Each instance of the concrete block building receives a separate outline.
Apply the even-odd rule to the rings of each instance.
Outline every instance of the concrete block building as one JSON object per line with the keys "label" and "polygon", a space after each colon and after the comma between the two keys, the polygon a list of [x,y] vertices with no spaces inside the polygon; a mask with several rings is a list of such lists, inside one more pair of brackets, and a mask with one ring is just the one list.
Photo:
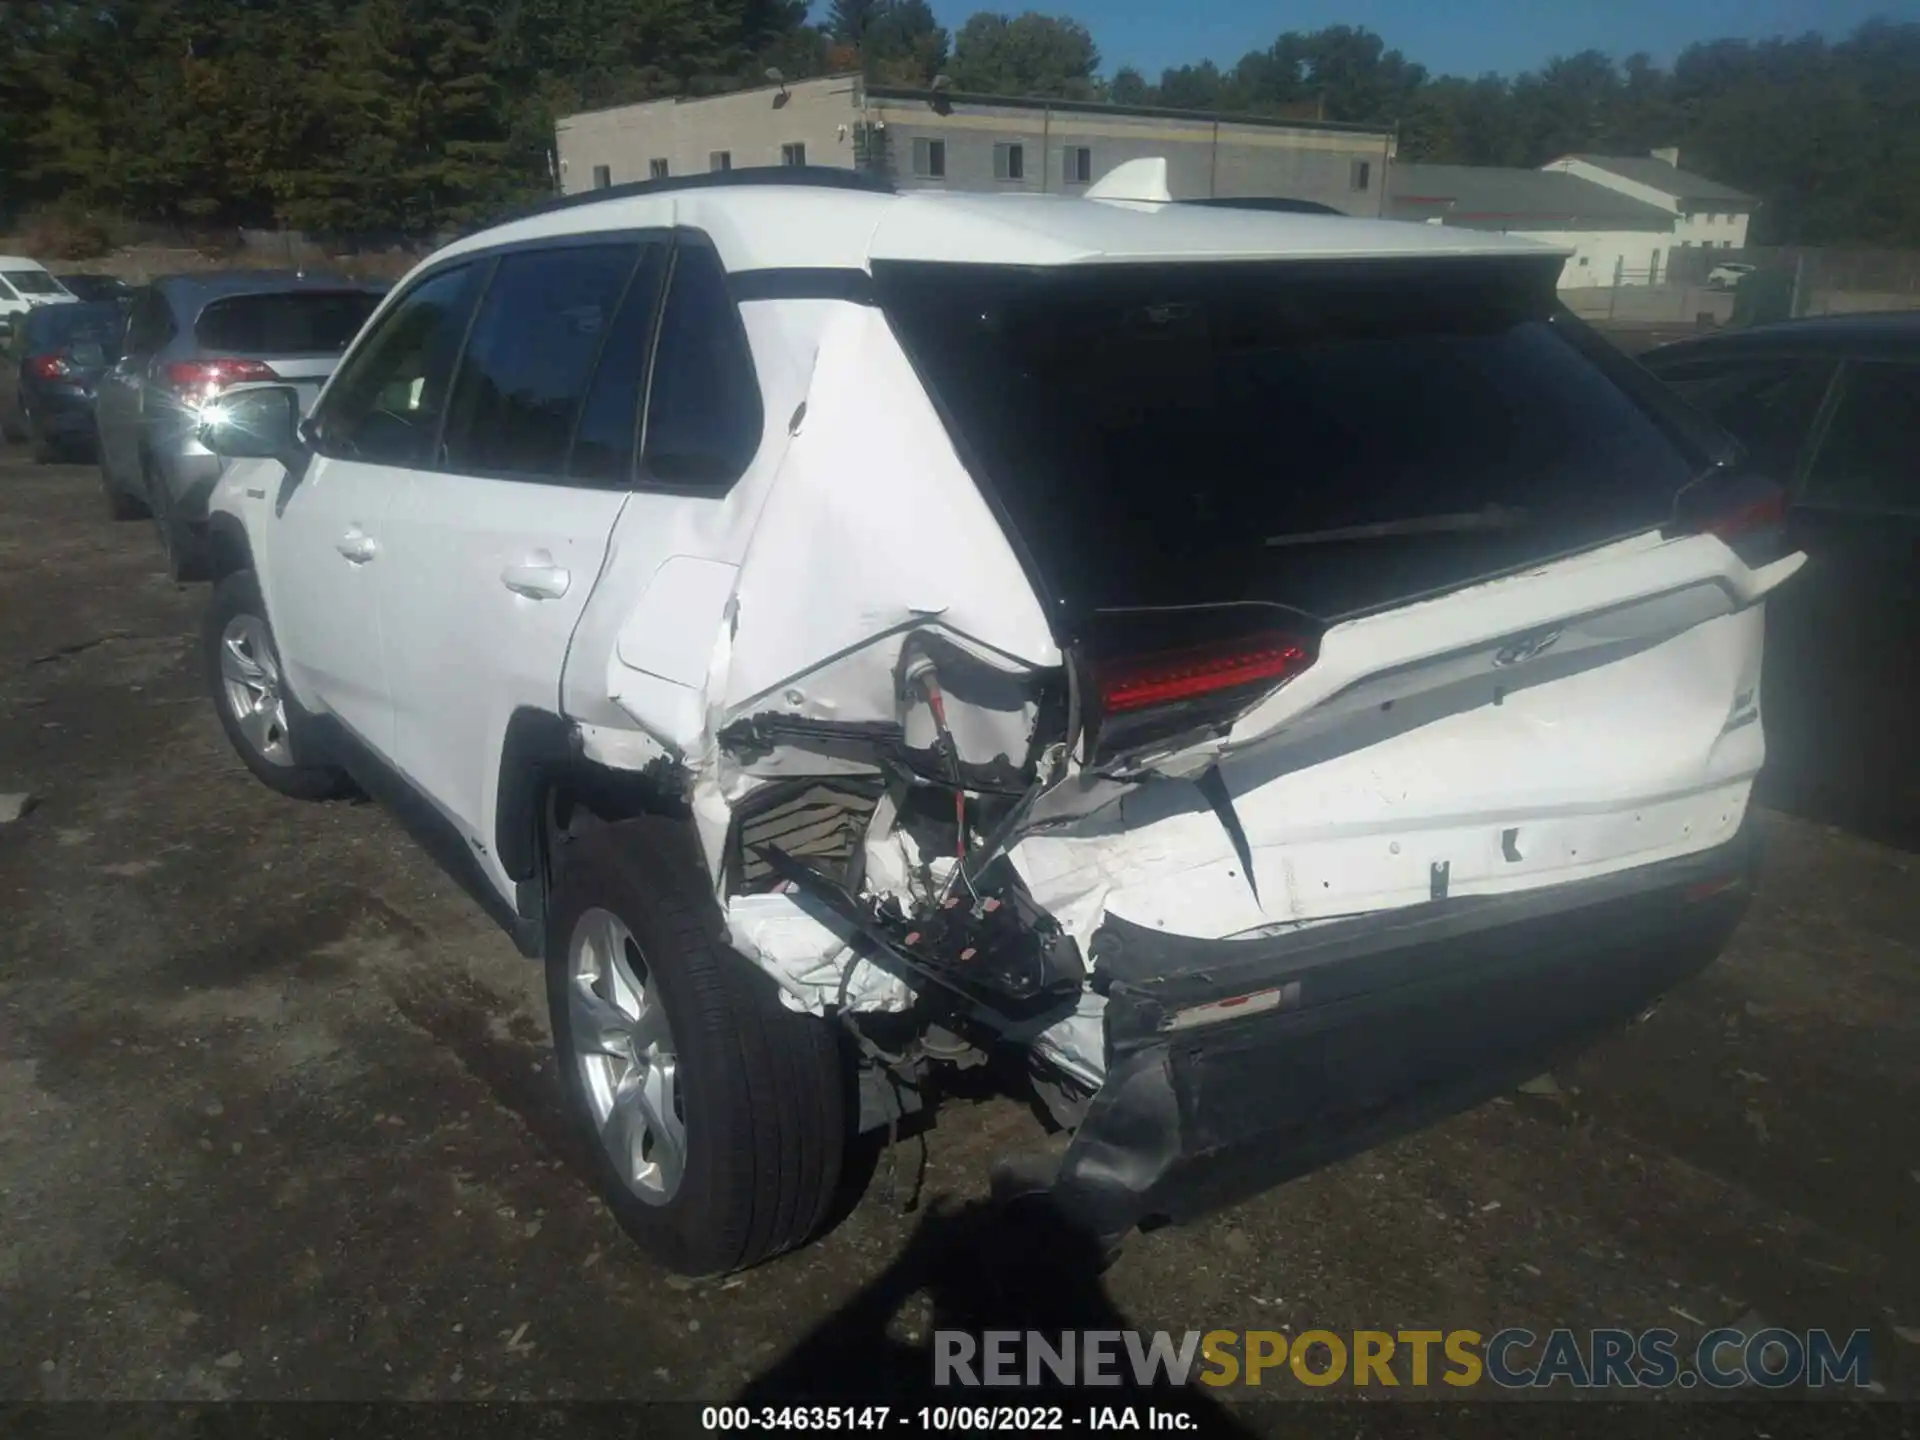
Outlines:
{"label": "concrete block building", "polygon": [[563,117],[555,127],[560,186],[568,194],[630,181],[767,165],[827,165],[882,173],[901,187],[1077,193],[1124,161],[1149,156],[1165,158],[1175,199],[1275,196],[1324,203],[1352,216],[1382,216],[1395,139],[1390,129],[1293,118],[1233,116],[1087,102],[971,96],[945,90],[868,86],[857,76],[834,76],[708,97],[653,101]]}
{"label": "concrete block building", "polygon": [[1571,250],[1560,280],[1562,288],[1661,284],[1672,276],[1676,252],[1699,248],[1737,250],[1745,246],[1754,197],[1678,168],[1678,152],[1669,150],[1644,157],[1567,156],[1538,169],[1397,163],[1390,173],[1386,211],[1389,218],[1505,232]]}

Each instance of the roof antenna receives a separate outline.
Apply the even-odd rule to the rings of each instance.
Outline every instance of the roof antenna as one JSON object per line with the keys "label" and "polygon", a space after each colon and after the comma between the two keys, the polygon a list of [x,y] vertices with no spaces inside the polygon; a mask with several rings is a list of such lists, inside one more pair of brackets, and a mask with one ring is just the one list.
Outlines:
{"label": "roof antenna", "polygon": [[1086,199],[1132,206],[1157,205],[1171,203],[1173,198],[1168,187],[1168,166],[1165,157],[1146,157],[1125,162],[1117,166],[1083,192]]}

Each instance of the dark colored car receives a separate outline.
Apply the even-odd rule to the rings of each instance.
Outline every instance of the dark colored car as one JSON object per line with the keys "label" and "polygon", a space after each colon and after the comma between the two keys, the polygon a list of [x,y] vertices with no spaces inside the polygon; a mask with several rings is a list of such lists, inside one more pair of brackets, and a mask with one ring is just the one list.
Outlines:
{"label": "dark colored car", "polygon": [[1792,321],[1679,342],[1640,356],[1643,364],[1744,442],[1754,466],[1790,487],[1789,536],[1810,557],[1805,571],[1770,600],[1763,690],[1769,753],[1761,784],[1778,804],[1909,844],[1920,838],[1920,512],[1920,311]]}
{"label": "dark colored car", "polygon": [[312,273],[237,270],[160,277],[136,293],[117,363],[102,377],[95,409],[101,477],[111,515],[123,519],[152,514],[168,570],[177,580],[197,577],[207,560],[206,506],[223,464],[194,437],[201,406],[230,385],[279,381],[293,386],[303,407],[311,405],[345,350],[387,289],[387,285]]}
{"label": "dark colored car", "polygon": [[6,351],[11,393],[3,400],[5,428],[9,438],[31,439],[41,459],[91,453],[96,441],[93,410],[97,381],[117,357],[121,322],[120,307],[111,303],[82,303],[43,307],[31,312],[18,324]]}
{"label": "dark colored car", "polygon": [[90,274],[70,273],[55,277],[71,292],[84,302],[125,303],[130,302],[137,288],[116,277]]}

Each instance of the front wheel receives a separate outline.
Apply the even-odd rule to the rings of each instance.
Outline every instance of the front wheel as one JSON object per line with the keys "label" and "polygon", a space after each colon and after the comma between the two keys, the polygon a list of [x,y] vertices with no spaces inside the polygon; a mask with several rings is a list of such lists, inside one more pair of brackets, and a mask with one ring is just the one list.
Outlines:
{"label": "front wheel", "polygon": [[214,590],[203,633],[203,651],[207,681],[223,729],[246,767],[269,788],[293,798],[320,800],[348,794],[352,789],[344,774],[331,767],[303,763],[291,728],[281,661],[253,571],[240,571],[226,577]]}
{"label": "front wheel", "polygon": [[646,818],[590,829],[566,843],[549,918],[547,978],[551,1020],[568,1108],[582,1131],[603,1195],[640,1246],[676,1273],[697,1277],[742,1269],[809,1240],[829,1213],[841,1172],[846,1124],[844,1068],[836,1029],[827,1020],[786,1010],[771,979],[727,947],[706,875],[686,835],[669,821]]}

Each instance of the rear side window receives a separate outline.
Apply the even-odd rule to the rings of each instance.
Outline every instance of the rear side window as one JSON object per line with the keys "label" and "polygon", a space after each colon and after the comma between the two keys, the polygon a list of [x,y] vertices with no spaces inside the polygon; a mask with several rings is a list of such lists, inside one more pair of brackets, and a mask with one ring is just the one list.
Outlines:
{"label": "rear side window", "polygon": [[987,480],[1053,593],[1076,608],[1262,602],[1293,606],[1327,618],[1347,614],[1660,524],[1700,462],[1557,323],[1552,271],[1533,260],[1269,265],[1102,266],[1050,273],[927,264],[876,266],[881,302],[974,469]]}
{"label": "rear side window", "polygon": [[479,277],[474,266],[463,265],[431,275],[402,296],[379,320],[343,366],[330,387],[317,425],[321,452],[338,458],[416,468],[428,464],[445,407],[449,382],[473,306]]}
{"label": "rear side window", "polygon": [[481,474],[560,476],[565,474],[574,429],[599,355],[640,254],[636,243],[513,252],[500,259],[477,313],[454,386],[441,463],[452,469]]}
{"label": "rear side window", "polygon": [[571,479],[622,484],[631,479],[640,418],[640,402],[655,319],[671,250],[664,242],[645,245],[641,262],[628,284],[604,346],[577,424],[567,473]]}
{"label": "rear side window", "polygon": [[126,353],[143,357],[156,353],[172,339],[175,329],[170,309],[163,295],[158,290],[148,289],[135,301],[131,309],[124,347]]}
{"label": "rear side window", "polygon": [[757,379],[741,318],[728,290],[725,272],[714,252],[702,244],[682,242],[676,251],[664,307],[645,424],[644,478],[660,484],[719,490],[739,479],[756,454],[762,437],[763,413]]}
{"label": "rear side window", "polygon": [[1741,441],[1758,468],[1783,483],[1793,480],[1802,446],[1817,416],[1832,374],[1832,363],[1815,359],[1774,358],[1693,363],[1655,372],[1677,392]]}
{"label": "rear side window", "polygon": [[194,324],[195,341],[202,349],[231,355],[254,356],[339,354],[346,349],[379,302],[378,295],[356,291],[303,291],[223,297],[205,304]]}
{"label": "rear side window", "polygon": [[1920,365],[1885,362],[1850,362],[1843,378],[1840,398],[1808,477],[1807,494],[1811,501],[1884,512],[1920,515],[1920,420]]}

